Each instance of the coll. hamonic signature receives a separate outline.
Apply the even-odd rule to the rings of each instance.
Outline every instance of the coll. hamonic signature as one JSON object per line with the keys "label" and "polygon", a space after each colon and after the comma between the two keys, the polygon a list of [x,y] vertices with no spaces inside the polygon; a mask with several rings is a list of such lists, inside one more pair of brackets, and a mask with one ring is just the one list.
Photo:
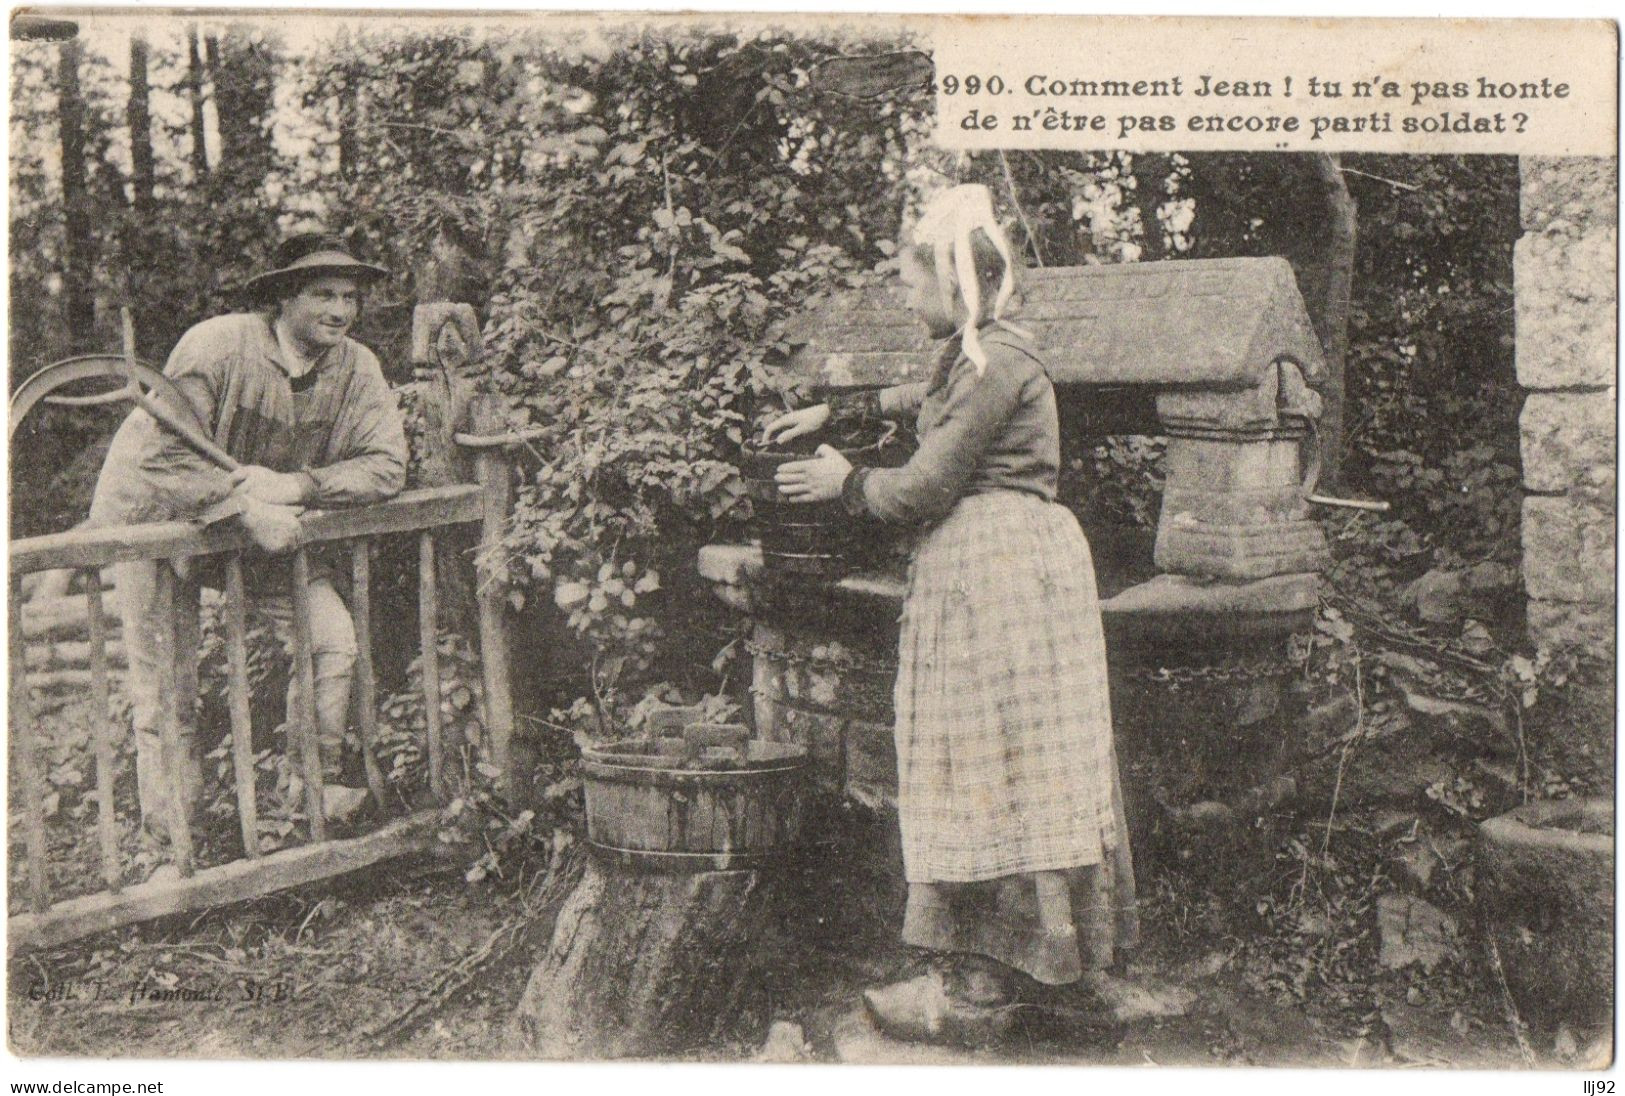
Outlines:
{"label": "coll. hamonic signature", "polygon": [[143,983],[132,986],[111,984],[101,980],[86,979],[52,982],[34,981],[27,988],[27,1000],[38,1003],[123,1003],[132,1007],[154,1004],[188,1004],[276,1003],[294,999],[294,986],[286,981],[263,982],[243,980],[208,982]]}

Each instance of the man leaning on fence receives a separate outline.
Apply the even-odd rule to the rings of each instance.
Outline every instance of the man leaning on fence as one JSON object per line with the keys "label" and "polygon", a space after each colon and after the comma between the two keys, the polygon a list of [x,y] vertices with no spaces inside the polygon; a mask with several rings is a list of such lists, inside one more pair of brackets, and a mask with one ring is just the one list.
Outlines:
{"label": "man leaning on fence", "polygon": [[[372,352],[346,335],[359,316],[361,291],[388,272],[356,259],[334,236],[304,232],[281,243],[273,268],[247,282],[244,295],[260,310],[217,316],[188,329],[170,354],[164,372],[185,395],[199,426],[243,467],[229,472],[198,453],[140,408],[120,425],[97,481],[90,523],[101,526],[228,516],[241,522],[262,550],[283,552],[297,541],[299,508],[331,508],[375,502],[399,493],[404,484],[408,449],[396,401]],[[128,684],[137,749],[138,796],[144,823],[153,833],[166,834],[170,788],[162,769],[159,658],[163,625],[155,561],[118,564],[116,582],[129,670]],[[316,715],[328,818],[343,819],[359,806],[365,793],[340,783],[343,740],[357,649],[353,622],[330,578],[317,566],[309,586]],[[256,611],[269,619],[282,644],[291,650],[290,567],[249,565],[244,569]],[[201,761],[195,735],[179,750],[189,818],[201,795]],[[300,701],[295,673],[287,697],[290,724]],[[195,612],[180,614],[179,627],[195,627]]]}

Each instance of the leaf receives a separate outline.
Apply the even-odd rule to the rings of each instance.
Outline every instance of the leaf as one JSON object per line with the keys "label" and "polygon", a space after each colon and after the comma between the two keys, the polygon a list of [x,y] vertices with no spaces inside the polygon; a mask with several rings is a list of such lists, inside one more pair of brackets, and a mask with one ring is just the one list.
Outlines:
{"label": "leaf", "polygon": [[1315,623],[1316,630],[1331,637],[1341,643],[1346,644],[1352,641],[1354,634],[1354,628],[1348,621],[1331,617],[1328,613],[1328,619],[1318,619]]}
{"label": "leaf", "polygon": [[579,606],[591,597],[591,591],[585,584],[578,582],[562,583],[554,589],[554,603],[562,610],[568,612]]}
{"label": "leaf", "polygon": [[1468,620],[1463,629],[1461,635],[1462,645],[1472,653],[1482,655],[1493,649],[1494,645],[1493,639],[1487,628],[1481,623],[1475,620]]}

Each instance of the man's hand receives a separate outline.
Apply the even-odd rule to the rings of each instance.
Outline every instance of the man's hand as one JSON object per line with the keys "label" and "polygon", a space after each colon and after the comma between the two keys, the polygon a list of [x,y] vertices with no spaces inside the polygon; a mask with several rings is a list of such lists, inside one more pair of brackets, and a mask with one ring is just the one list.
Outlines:
{"label": "man's hand", "polygon": [[829,445],[820,445],[813,459],[779,464],[775,477],[779,492],[791,501],[808,503],[833,500],[840,497],[847,476],[852,466],[844,456]]}
{"label": "man's hand", "polygon": [[304,502],[312,483],[308,475],[297,473],[280,473],[261,466],[250,465],[242,467],[231,473],[235,493],[249,496],[262,502],[283,505],[295,505]]}
{"label": "man's hand", "polygon": [[240,520],[258,547],[271,554],[285,553],[298,545],[302,529],[298,517],[298,510],[294,507],[263,502],[251,496],[246,498]]}

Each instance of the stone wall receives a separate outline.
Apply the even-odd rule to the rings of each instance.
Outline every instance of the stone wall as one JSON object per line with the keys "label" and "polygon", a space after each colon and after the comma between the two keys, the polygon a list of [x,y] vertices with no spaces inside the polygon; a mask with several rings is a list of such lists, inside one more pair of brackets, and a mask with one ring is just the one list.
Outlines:
{"label": "stone wall", "polygon": [[1615,609],[1616,297],[1617,181],[1615,163],[1608,159],[1526,157],[1521,160],[1521,236],[1515,248],[1516,360],[1519,382],[1528,392],[1520,422],[1525,494],[1522,529],[1523,564],[1531,639],[1540,644],[1584,646],[1612,663],[1614,655]]}

